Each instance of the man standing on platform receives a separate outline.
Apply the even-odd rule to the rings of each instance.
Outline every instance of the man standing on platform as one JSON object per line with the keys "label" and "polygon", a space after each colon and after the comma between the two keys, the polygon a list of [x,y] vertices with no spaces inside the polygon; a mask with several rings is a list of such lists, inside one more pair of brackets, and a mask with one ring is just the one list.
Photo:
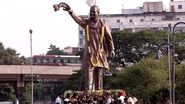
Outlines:
{"label": "man standing on platform", "polygon": [[103,22],[100,18],[99,13],[100,15],[100,10],[98,6],[94,5],[90,7],[90,18],[83,18],[77,15],[73,12],[71,8],[67,3],[61,2],[62,3],[53,5],[55,11],[57,11],[62,7],[64,11],[67,11],[74,20],[77,23],[85,30],[86,44],[84,50],[82,66],[83,71],[84,69],[85,75],[85,86],[86,90],[98,90],[103,89],[103,70],[105,69],[109,69],[108,63],[107,60],[107,56],[109,55],[112,57],[114,57],[115,53],[114,52],[114,46],[111,34],[108,28]]}

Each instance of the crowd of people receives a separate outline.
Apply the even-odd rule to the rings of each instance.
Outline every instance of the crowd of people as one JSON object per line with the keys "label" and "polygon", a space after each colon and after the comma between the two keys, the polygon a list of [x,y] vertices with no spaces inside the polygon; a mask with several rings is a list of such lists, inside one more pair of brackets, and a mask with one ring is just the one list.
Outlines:
{"label": "crowd of people", "polygon": [[109,91],[99,92],[100,93],[95,92],[91,93],[81,92],[68,93],[62,94],[57,97],[55,101],[55,104],[139,104],[139,103],[136,97],[130,94],[126,94],[124,90],[120,90],[115,93],[113,93]]}

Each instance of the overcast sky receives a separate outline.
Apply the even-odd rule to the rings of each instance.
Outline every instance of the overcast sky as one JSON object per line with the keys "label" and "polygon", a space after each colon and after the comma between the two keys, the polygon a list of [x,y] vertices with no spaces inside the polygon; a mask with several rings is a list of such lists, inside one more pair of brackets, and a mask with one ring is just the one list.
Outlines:
{"label": "overcast sky", "polygon": [[[15,49],[19,53],[29,58],[30,54],[30,38],[29,29],[33,29],[32,40],[32,49],[33,55],[44,54],[48,51],[49,45],[51,44],[55,45],[61,49],[68,46],[75,47],[78,45],[78,26],[67,13],[62,10],[58,11],[59,12],[54,12],[52,5],[62,1],[68,3],[75,12],[80,15],[87,15],[89,12],[89,7],[86,3],[86,0],[0,0],[0,42],[4,43],[5,49],[9,47]],[[160,1],[158,0],[96,0],[102,14],[120,14],[123,6],[126,9],[131,8],[142,7],[144,1]],[[163,0],[163,5],[164,3],[166,9],[169,4],[168,0]]]}

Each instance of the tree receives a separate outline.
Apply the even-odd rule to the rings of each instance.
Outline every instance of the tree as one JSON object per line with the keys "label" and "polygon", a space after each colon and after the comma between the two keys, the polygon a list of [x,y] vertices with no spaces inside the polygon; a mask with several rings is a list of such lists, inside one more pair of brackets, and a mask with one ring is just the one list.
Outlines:
{"label": "tree", "polygon": [[178,60],[175,60],[179,63],[182,62],[185,58],[185,34],[183,33],[177,33],[179,34],[174,34],[175,36],[175,53],[177,54],[177,58],[176,59]]}
{"label": "tree", "polygon": [[23,99],[24,102],[22,103],[26,104],[30,104],[31,102],[31,84],[29,83],[28,82],[25,86],[23,95],[24,101]]}
{"label": "tree", "polygon": [[120,71],[116,69],[111,69],[109,73],[107,74],[109,75],[104,74],[103,79],[103,88],[108,90],[113,89],[118,89],[121,87],[118,85],[119,77],[118,79],[120,72]]}
{"label": "tree", "polygon": [[[171,48],[171,44],[169,44],[168,43],[168,35],[170,35],[170,43],[172,43],[172,34],[169,33],[169,32],[158,30],[142,30],[144,31],[135,32],[135,33],[124,31],[113,32],[112,35],[114,42],[116,55],[115,60],[115,62],[122,63],[121,60],[125,59],[125,61],[129,62],[133,62],[133,63],[137,62],[143,58],[149,56],[155,56],[157,59],[158,52],[159,50],[163,52],[163,53],[167,53],[167,46],[170,45]],[[184,55],[185,49],[185,35],[182,33],[178,33],[180,34],[174,34],[175,36],[175,40],[176,44],[175,45],[176,54],[178,54],[177,61],[181,61],[185,59],[185,53]]]}
{"label": "tree", "polygon": [[[159,100],[162,101],[167,100],[164,98],[168,98],[167,94],[165,94],[167,89],[168,82],[167,65],[166,59],[157,60],[153,58],[146,58],[148,59],[143,59],[139,62],[134,65],[134,66],[127,68],[124,70],[122,72],[117,78],[119,78],[119,80],[117,83],[120,88],[125,89],[127,93],[132,93],[136,94],[137,97],[142,99],[144,102],[148,102],[149,101],[153,98],[155,97],[156,99],[155,101]],[[161,94],[163,95],[161,98]],[[162,98],[164,99],[161,99]]]}
{"label": "tree", "polygon": [[80,60],[84,59],[83,58],[84,49],[82,49],[76,53],[76,56],[80,56]]}
{"label": "tree", "polygon": [[175,89],[176,93],[176,100],[178,104],[184,104],[185,102],[185,92],[184,94],[185,90],[184,88],[185,84],[185,80],[184,82],[185,76],[185,65],[183,64],[179,65],[176,67],[176,89],[175,87],[176,91]]}
{"label": "tree", "polygon": [[9,48],[7,48],[5,49],[3,44],[1,42],[0,45],[0,65],[20,65],[25,63],[25,57],[23,56],[19,56],[20,54],[16,52],[16,50]]}
{"label": "tree", "polygon": [[44,100],[44,95],[45,97],[44,93],[45,95],[44,90],[44,84],[40,83],[35,83],[34,86],[34,98],[36,101],[43,100]]}
{"label": "tree", "polygon": [[84,77],[83,79],[84,74],[83,76],[83,70],[78,70],[80,71],[76,71],[76,73],[72,74],[72,76],[65,82],[63,83],[65,84],[61,87],[63,87],[63,91],[72,90],[76,90],[76,91],[84,89],[84,84],[83,83],[84,79],[83,81]]}
{"label": "tree", "polygon": [[124,59],[129,62],[138,62],[141,58],[142,60],[143,56],[156,55],[159,46],[164,43],[167,42],[167,33],[163,31],[143,30],[145,31],[142,31],[134,33],[125,31],[121,31],[113,33],[113,35],[112,35],[114,40],[116,55],[117,60],[120,61],[122,59]]}
{"label": "tree", "polygon": [[15,101],[16,97],[14,88],[9,84],[7,83],[1,83],[0,86],[0,101]]}
{"label": "tree", "polygon": [[49,52],[48,50],[46,54],[49,55],[61,55],[65,54],[62,49],[61,51],[58,47],[55,46],[57,45],[52,45],[52,43],[49,47]]}

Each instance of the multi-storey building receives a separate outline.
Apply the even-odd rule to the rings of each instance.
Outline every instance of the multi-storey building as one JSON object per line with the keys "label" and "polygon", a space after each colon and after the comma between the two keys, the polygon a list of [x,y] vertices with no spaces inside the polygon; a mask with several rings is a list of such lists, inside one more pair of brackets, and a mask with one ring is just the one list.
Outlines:
{"label": "multi-storey building", "polygon": [[[178,22],[183,21],[185,21],[185,9],[179,9],[175,9],[176,7],[180,8],[182,6],[182,8],[184,8],[185,6],[185,1],[174,1],[172,0],[170,3],[171,7],[174,6],[174,11],[171,8],[169,12],[163,10],[162,2],[147,2],[143,3],[143,7],[135,9],[123,9],[121,14],[103,14],[101,17],[102,19],[109,28],[110,28],[111,32],[122,30],[125,30],[133,32],[137,32],[145,29],[162,30],[168,30],[169,28],[169,23],[172,26]],[[85,43],[84,38],[85,38],[84,31],[80,26],[79,29],[79,47],[82,48],[83,48]],[[179,4],[179,2],[180,2],[182,3]]]}
{"label": "multi-storey building", "polygon": [[171,0],[169,9],[170,9],[171,12],[184,12],[185,10],[185,0],[177,1]]}
{"label": "multi-storey building", "polygon": [[79,48],[77,47],[66,47],[63,49],[64,53],[72,55],[76,55],[79,51]]}
{"label": "multi-storey building", "polygon": [[163,10],[163,4],[160,0],[160,2],[144,2],[143,5],[143,10],[145,13],[152,12],[162,12]]}
{"label": "multi-storey building", "polygon": [[33,58],[33,64],[36,65],[49,65],[58,66],[63,65],[67,65],[71,64],[69,65],[79,64],[81,63],[80,58],[80,56],[72,55],[34,55]]}

